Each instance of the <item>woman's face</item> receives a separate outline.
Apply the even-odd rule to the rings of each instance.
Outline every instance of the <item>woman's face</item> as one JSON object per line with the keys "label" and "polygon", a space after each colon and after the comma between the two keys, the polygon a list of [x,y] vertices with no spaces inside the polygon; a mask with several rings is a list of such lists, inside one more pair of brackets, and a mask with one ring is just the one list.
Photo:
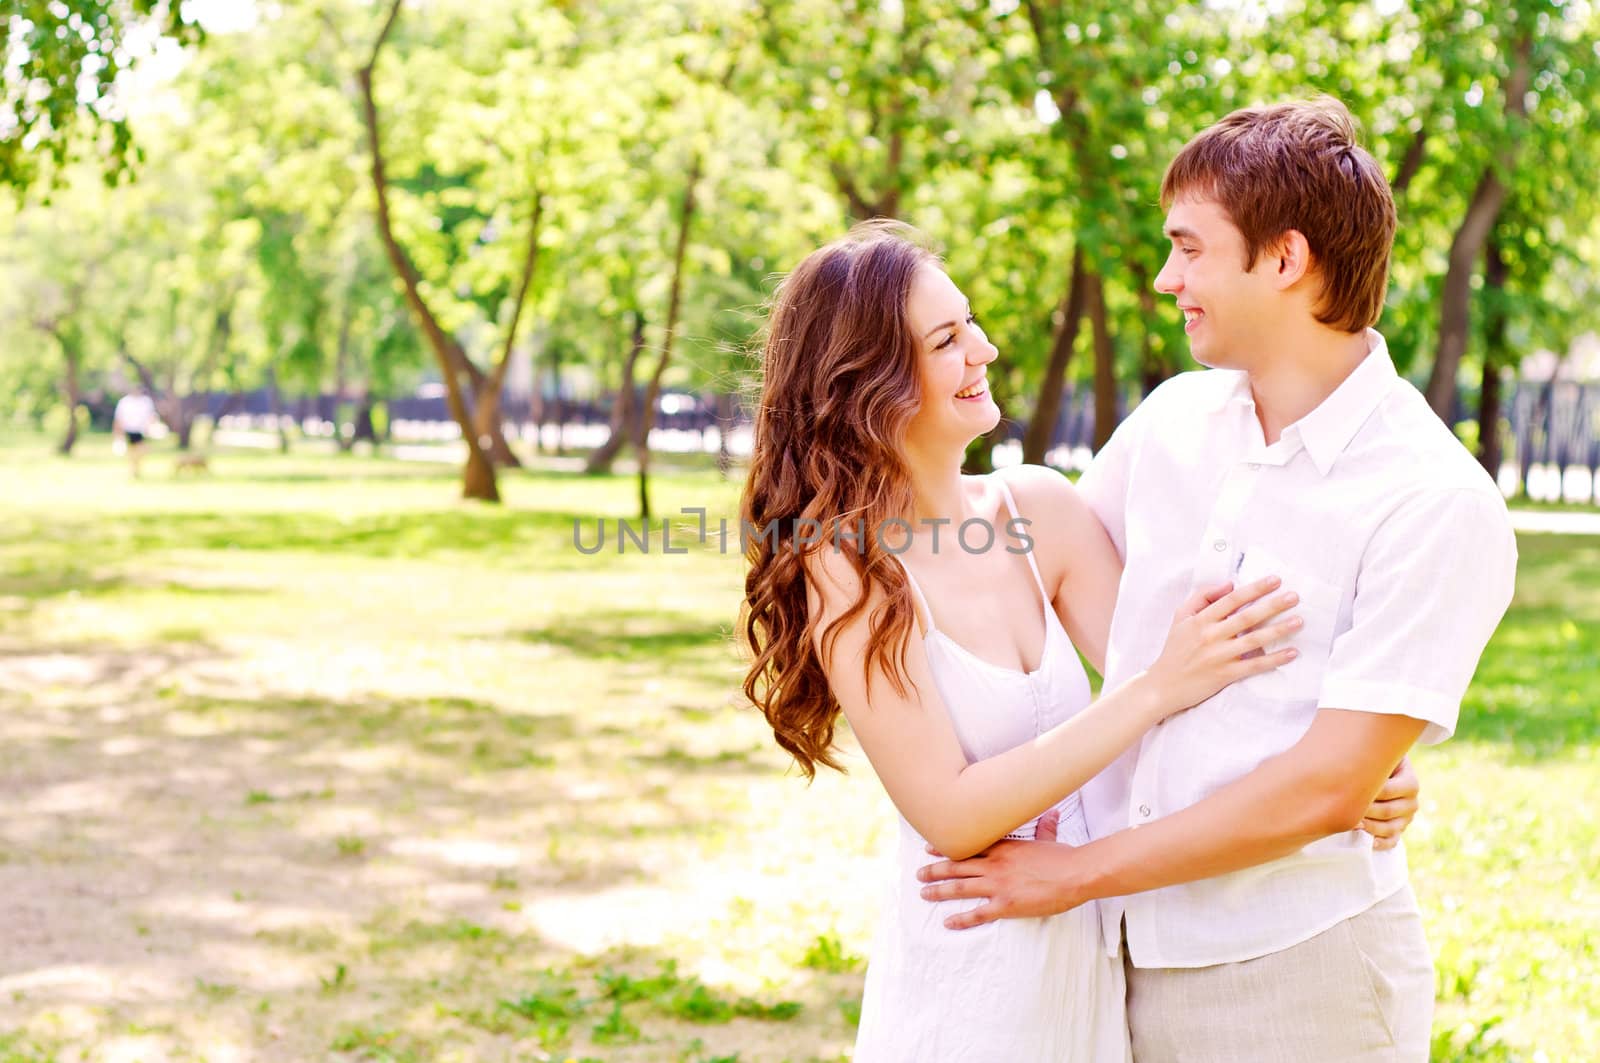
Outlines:
{"label": "woman's face", "polygon": [[930,264],[918,269],[908,298],[907,317],[917,342],[921,405],[909,425],[908,442],[914,446],[931,444],[942,450],[951,445],[962,448],[991,429],[998,423],[1001,413],[989,394],[985,369],[999,354],[975,319],[966,298],[941,268]]}

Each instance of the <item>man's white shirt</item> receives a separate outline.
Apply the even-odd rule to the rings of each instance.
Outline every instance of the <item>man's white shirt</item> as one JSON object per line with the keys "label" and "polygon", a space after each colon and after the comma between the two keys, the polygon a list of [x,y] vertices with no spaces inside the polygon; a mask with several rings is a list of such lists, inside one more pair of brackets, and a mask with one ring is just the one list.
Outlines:
{"label": "man's white shirt", "polygon": [[[1276,575],[1300,597],[1299,659],[1274,672],[1242,681],[1158,726],[1082,790],[1087,826],[1096,839],[1192,806],[1299,741],[1320,707],[1409,716],[1427,723],[1421,742],[1434,744],[1453,734],[1461,701],[1484,647],[1512,599],[1517,549],[1504,502],[1494,483],[1393,365],[1381,335],[1368,329],[1369,355],[1322,404],[1266,446],[1245,373],[1217,370],[1180,374],[1151,393],[1120,426],[1077,485],[1126,561],[1105,659],[1108,690],[1147,667],[1159,656],[1176,610],[1197,586]],[[1118,953],[1123,915],[1131,957],[1138,967],[1194,967],[1247,960],[1299,944],[1390,895],[1408,880],[1404,849],[1374,853],[1370,834],[1353,831],[1320,840],[1289,857],[1230,874],[1100,902],[1108,952]]]}

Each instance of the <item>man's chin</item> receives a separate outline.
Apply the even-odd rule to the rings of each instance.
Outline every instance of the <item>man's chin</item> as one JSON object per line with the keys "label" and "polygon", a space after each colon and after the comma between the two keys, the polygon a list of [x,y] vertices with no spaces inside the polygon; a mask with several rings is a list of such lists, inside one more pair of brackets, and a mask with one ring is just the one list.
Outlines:
{"label": "man's chin", "polygon": [[1241,368],[1223,353],[1204,345],[1197,345],[1192,343],[1190,353],[1193,360],[1202,366],[1209,369],[1237,369]]}

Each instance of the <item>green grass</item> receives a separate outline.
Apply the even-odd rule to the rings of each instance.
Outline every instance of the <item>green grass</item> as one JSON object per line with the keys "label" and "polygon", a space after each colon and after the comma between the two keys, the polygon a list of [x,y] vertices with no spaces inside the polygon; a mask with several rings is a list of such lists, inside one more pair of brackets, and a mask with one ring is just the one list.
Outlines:
{"label": "green grass", "polygon": [[[738,704],[740,661],[730,639],[743,576],[739,556],[692,542],[693,517],[678,516],[673,537],[688,553],[616,554],[614,522],[633,513],[634,481],[530,471],[505,475],[503,508],[460,503],[451,469],[362,457],[215,452],[210,477],[175,480],[160,449],[137,484],[96,436],[74,460],[56,459],[35,442],[0,444],[0,737],[9,802],[0,826],[0,864],[44,922],[0,967],[0,1061],[94,1057],[416,1059],[807,1060],[849,1056],[889,812],[863,760],[806,788],[787,768],[756,713]],[[1418,753],[1425,803],[1408,845],[1440,976],[1435,1059],[1600,1059],[1600,1029],[1590,988],[1600,976],[1600,838],[1589,811],[1600,804],[1600,539],[1523,536],[1519,598],[1482,663],[1455,741]],[[731,514],[738,486],[695,470],[659,477],[653,496],[658,513],[693,505]],[[587,539],[604,516],[614,548],[589,557],[573,548],[574,520]]]}

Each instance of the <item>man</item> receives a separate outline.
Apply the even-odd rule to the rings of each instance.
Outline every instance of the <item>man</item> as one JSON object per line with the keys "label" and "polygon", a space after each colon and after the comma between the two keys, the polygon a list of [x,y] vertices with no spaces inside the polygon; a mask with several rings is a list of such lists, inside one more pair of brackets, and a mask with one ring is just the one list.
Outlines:
{"label": "man", "polygon": [[158,418],[155,404],[143,386],[137,386],[118,401],[113,418],[113,434],[124,441],[132,476],[139,479],[142,456],[147,434]]}
{"label": "man", "polygon": [[1340,103],[1324,100],[1237,111],[1192,140],[1168,167],[1161,192],[1171,253],[1155,284],[1182,308],[1194,358],[1215,371],[1183,374],[1154,391],[1119,428],[1078,485],[1126,561],[1105,664],[1111,687],[1153,662],[1172,613],[1191,590],[1277,574],[1300,599],[1299,659],[1277,671],[1244,681],[1158,727],[1082,791],[1091,844],[1002,843],[980,858],[924,868],[925,897],[990,899],[954,925],[1052,913],[1100,899],[1108,951],[1124,951],[1134,1055],[1141,1062],[1427,1060],[1434,993],[1432,965],[1401,847],[1379,849],[1355,826],[1411,744],[1448,738],[1478,658],[1511,599],[1517,550],[1503,501],[1494,484],[1394,367],[1375,324],[1382,308],[1396,217],[1388,186]]}

